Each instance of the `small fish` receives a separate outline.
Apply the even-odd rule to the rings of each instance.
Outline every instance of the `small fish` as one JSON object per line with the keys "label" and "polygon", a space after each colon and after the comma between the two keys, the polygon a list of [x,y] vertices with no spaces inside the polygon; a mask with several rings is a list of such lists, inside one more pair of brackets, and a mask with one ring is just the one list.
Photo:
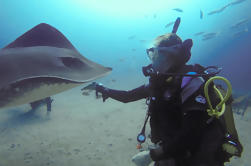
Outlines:
{"label": "small fish", "polygon": [[236,0],[232,2],[231,1],[230,5],[236,5],[241,3],[247,0]]}
{"label": "small fish", "polygon": [[128,39],[131,40],[135,38],[137,36],[135,35],[131,35],[133,36],[129,36]]}
{"label": "small fish", "polygon": [[200,19],[203,19],[203,12],[204,11],[200,10]]}
{"label": "small fish", "polygon": [[243,29],[245,30],[239,31],[233,34],[234,37],[238,36],[244,33],[248,32],[248,28]]}
{"label": "small fish", "polygon": [[203,35],[202,41],[204,41],[212,39],[216,37],[216,33],[210,33],[207,35]]}
{"label": "small fish", "polygon": [[195,33],[194,36],[198,36],[204,34],[206,32],[197,32],[199,33]]}
{"label": "small fish", "polygon": [[97,83],[96,82],[92,82],[92,83],[82,88],[81,91],[88,90],[95,90],[96,88]]}
{"label": "small fish", "polygon": [[90,92],[84,91],[82,93],[83,96],[89,96],[90,94]]}
{"label": "small fish", "polygon": [[237,28],[242,25],[248,22],[248,19],[243,19],[239,21],[238,22],[231,26],[231,28]]}
{"label": "small fish", "polygon": [[142,43],[148,42],[147,41],[147,40],[138,40]]}
{"label": "small fish", "polygon": [[[89,95],[88,93],[89,93],[94,90],[96,90],[96,87],[99,86],[97,85],[102,86],[102,84],[94,82],[90,83],[92,84],[87,85],[87,86],[82,88],[81,90],[82,92],[83,90],[82,95]],[[104,94],[100,95],[97,90],[96,92],[96,97],[97,99],[102,97],[103,98],[103,102],[105,102],[105,101],[108,97],[108,96]],[[86,92],[87,90],[89,92],[87,93]]]}
{"label": "small fish", "polygon": [[130,49],[133,51],[136,51],[136,49],[134,48]]}
{"label": "small fish", "polygon": [[120,58],[119,60],[120,62],[124,62],[125,60],[125,58]]}
{"label": "small fish", "polygon": [[179,8],[173,8],[175,9],[171,9],[176,11],[179,12],[183,12],[183,10]]}
{"label": "small fish", "polygon": [[154,19],[157,18],[157,14],[154,14],[153,17]]}
{"label": "small fish", "polygon": [[164,28],[167,28],[171,26],[176,22],[174,21],[170,22],[164,26],[166,27]]}
{"label": "small fish", "polygon": [[217,36],[214,35],[210,36],[205,36],[207,37],[203,36],[202,41],[204,41],[212,39],[216,37]]}
{"label": "small fish", "polygon": [[226,8],[230,6],[230,4],[228,4],[219,9],[209,12],[208,15],[218,14],[219,13],[223,12]]}
{"label": "small fish", "polygon": [[212,15],[220,12],[217,10],[214,11],[212,11],[208,13],[208,15]]}
{"label": "small fish", "polygon": [[211,33],[208,33],[203,35],[204,38],[210,37],[214,37],[218,34],[214,32]]}

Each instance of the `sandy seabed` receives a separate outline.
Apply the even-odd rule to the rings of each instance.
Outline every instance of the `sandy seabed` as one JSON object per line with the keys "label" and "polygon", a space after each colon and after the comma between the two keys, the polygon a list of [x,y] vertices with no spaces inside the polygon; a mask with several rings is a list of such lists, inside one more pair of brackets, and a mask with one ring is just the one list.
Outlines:
{"label": "sandy seabed", "polygon": [[[52,112],[47,117],[45,105],[33,113],[29,111],[31,106],[25,105],[14,108],[0,110],[0,166],[119,166],[135,166],[131,161],[131,157],[137,153],[136,145],[137,145],[136,137],[142,126],[144,121],[146,110],[145,100],[142,100],[126,104],[110,99],[103,103],[101,99],[96,100],[94,92],[87,96],[81,96],[80,87],[59,94],[53,97],[54,101],[52,107]],[[241,159],[235,158],[225,165],[232,166],[249,166],[251,162],[251,106],[244,117],[235,114],[236,127],[239,133],[240,139],[244,146],[244,151]]]}

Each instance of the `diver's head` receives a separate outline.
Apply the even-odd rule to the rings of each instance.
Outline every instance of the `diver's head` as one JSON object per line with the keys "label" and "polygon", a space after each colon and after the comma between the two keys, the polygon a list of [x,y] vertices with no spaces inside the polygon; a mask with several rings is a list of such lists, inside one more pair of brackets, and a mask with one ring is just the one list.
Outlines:
{"label": "diver's head", "polygon": [[191,54],[190,52],[192,45],[192,40],[188,39],[183,42],[182,42],[181,38],[176,34],[179,24],[180,20],[179,17],[176,21],[175,25],[174,25],[172,33],[168,33],[164,35],[158,36],[154,41],[153,45],[154,47],[147,49],[147,53],[152,62],[152,66],[155,71],[165,74],[166,73],[175,72],[186,64],[186,63],[190,58]]}
{"label": "diver's head", "polygon": [[155,46],[153,47],[167,47],[172,46],[177,44],[181,44],[182,42],[181,38],[176,34],[174,33],[166,33],[168,34],[161,35],[157,37],[154,41],[153,45]]}

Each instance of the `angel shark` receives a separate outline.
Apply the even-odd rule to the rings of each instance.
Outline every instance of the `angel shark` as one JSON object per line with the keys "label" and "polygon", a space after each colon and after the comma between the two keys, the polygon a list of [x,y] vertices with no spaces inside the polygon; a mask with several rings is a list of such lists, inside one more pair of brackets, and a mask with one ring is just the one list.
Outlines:
{"label": "angel shark", "polygon": [[45,23],[41,23],[28,31],[16,39],[16,40],[0,50],[0,108],[16,106],[19,105],[33,102],[59,93],[108,74],[112,69],[108,67],[105,67],[89,60],[80,54],[77,50],[63,34],[53,27]]}

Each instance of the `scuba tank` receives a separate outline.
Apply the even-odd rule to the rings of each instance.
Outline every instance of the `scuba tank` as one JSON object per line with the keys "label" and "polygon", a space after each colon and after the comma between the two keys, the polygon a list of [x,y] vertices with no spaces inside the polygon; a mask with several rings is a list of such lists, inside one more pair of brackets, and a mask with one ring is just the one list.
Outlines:
{"label": "scuba tank", "polygon": [[[229,161],[230,158],[234,156],[241,157],[242,151],[243,151],[243,147],[240,142],[239,139],[237,131],[235,127],[234,119],[233,115],[232,106],[232,100],[233,100],[231,95],[232,89],[230,82],[225,78],[223,77],[215,76],[208,79],[204,86],[204,91],[207,101],[209,107],[208,112],[208,113],[210,117],[219,119],[220,122],[225,136],[224,140],[222,144],[222,152],[224,152],[224,161]],[[221,80],[225,82],[228,88],[226,91],[222,86],[218,85],[214,85],[215,96],[220,100],[220,104],[219,102],[213,109],[208,93],[208,87],[210,83],[214,81],[215,80]]]}
{"label": "scuba tank", "polygon": [[[168,73],[164,74],[164,75],[154,71],[151,64],[142,68],[143,74],[146,76],[155,77],[159,77],[166,76],[164,77],[173,76],[186,76],[194,78],[198,77],[202,77],[205,81],[204,85],[204,90],[205,96],[207,100],[208,106],[208,113],[211,117],[208,122],[212,121],[215,117],[219,120],[223,130],[225,137],[222,143],[222,151],[225,157],[224,161],[229,161],[230,158],[234,156],[241,157],[242,152],[244,147],[240,143],[237,131],[235,127],[231,103],[231,92],[232,90],[230,82],[226,78],[222,77],[216,76],[222,69],[215,66],[210,66],[205,68],[197,64],[193,66],[193,70],[197,74],[181,73]],[[208,90],[209,88],[213,88],[214,92],[215,92],[214,96],[216,96],[216,100],[221,101],[216,105],[214,102],[215,107],[214,109],[212,105],[209,97]],[[215,80],[222,80],[227,84],[228,88],[227,90],[223,89],[220,85],[210,84]],[[144,127],[139,135],[140,136],[144,135]],[[145,136],[143,140],[140,144],[142,144],[145,140]],[[144,125],[145,127],[146,122],[148,118],[147,117]],[[140,139],[137,140],[140,142]]]}
{"label": "scuba tank", "polygon": [[[226,100],[225,106],[225,110],[222,116],[219,117],[223,130],[224,128],[225,137],[222,145],[222,149],[225,153],[226,161],[230,161],[228,160],[233,156],[241,157],[241,155],[243,151],[243,147],[239,140],[238,132],[237,131],[235,125],[233,113],[232,108],[232,102],[233,100],[231,95],[227,101]],[[217,88],[223,96],[226,96],[226,91],[222,86],[216,85]]]}

